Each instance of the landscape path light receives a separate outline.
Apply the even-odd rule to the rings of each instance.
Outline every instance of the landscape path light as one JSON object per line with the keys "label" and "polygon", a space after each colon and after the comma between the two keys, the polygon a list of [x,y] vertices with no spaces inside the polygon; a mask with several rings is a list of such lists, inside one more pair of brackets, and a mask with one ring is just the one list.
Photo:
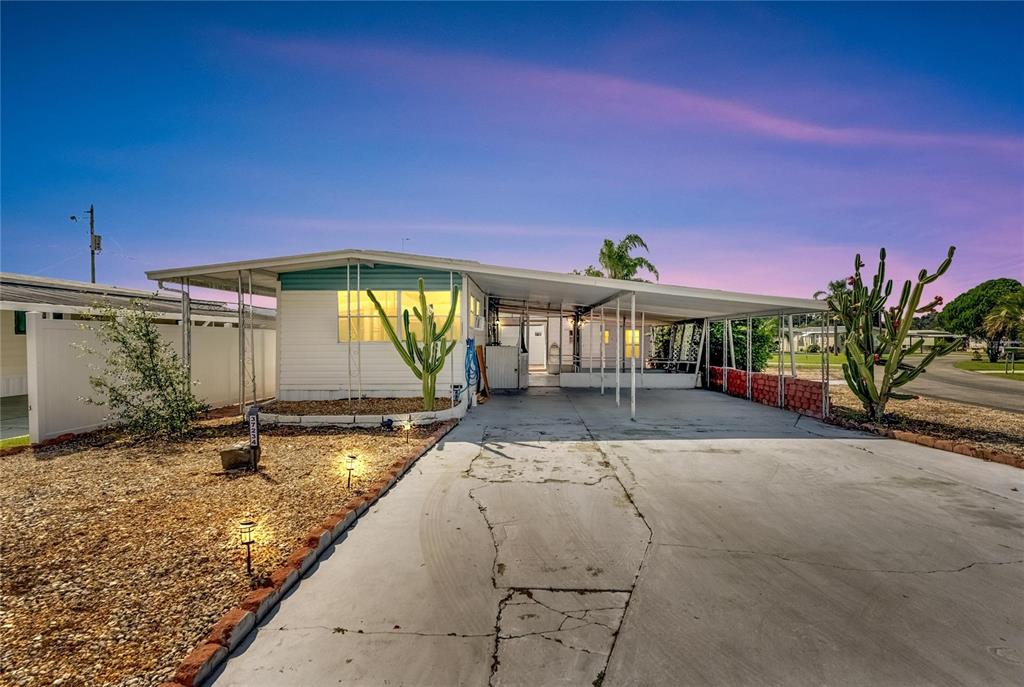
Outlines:
{"label": "landscape path light", "polygon": [[251,547],[254,542],[254,532],[256,524],[250,515],[247,515],[239,524],[240,541],[246,548],[246,562],[247,572],[250,576],[253,575],[251,553]]}
{"label": "landscape path light", "polygon": [[347,458],[347,488],[351,489],[352,474],[355,467],[356,459],[356,455],[349,455]]}
{"label": "landscape path light", "polygon": [[403,421],[402,426],[405,438],[405,443],[408,444],[411,432],[412,426],[411,418]]}

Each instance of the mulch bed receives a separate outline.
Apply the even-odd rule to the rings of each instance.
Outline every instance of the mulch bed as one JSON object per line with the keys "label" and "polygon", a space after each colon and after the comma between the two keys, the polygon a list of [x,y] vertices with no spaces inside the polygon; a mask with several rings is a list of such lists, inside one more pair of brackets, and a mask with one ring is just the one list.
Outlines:
{"label": "mulch bed", "polygon": [[[256,576],[267,575],[281,565],[323,517],[362,500],[363,484],[369,489],[387,476],[394,460],[427,443],[434,426],[414,427],[410,439],[384,430],[290,427],[267,428],[262,434],[263,456],[258,474],[227,475],[220,470],[218,450],[246,437],[246,430],[235,418],[205,421],[189,441],[133,443],[114,434],[96,434],[74,442],[26,451],[0,459],[0,532],[3,554],[0,564],[0,683],[26,685],[76,684],[156,685],[172,677],[181,659],[203,639],[217,620],[247,595],[251,588],[238,538],[238,522],[249,512],[257,522],[253,560]],[[345,455],[359,456],[351,490],[346,487]]]}
{"label": "mulch bed", "polygon": [[[260,407],[264,412],[295,416],[316,415],[388,415],[423,412],[422,397],[403,397],[401,398],[370,398],[346,400],[275,401]],[[451,399],[446,397],[437,397],[434,403],[434,410],[444,410],[452,407]]]}
{"label": "mulch bed", "polygon": [[[893,400],[887,406],[887,415],[884,421],[872,424],[888,429],[912,432],[940,439],[969,443],[978,447],[997,450],[1024,458],[1024,416],[1018,413],[996,410],[973,405],[929,398],[920,398],[912,400],[901,401]],[[834,385],[830,388],[833,415],[841,420],[857,423],[867,423],[868,419],[855,395],[846,386]]]}

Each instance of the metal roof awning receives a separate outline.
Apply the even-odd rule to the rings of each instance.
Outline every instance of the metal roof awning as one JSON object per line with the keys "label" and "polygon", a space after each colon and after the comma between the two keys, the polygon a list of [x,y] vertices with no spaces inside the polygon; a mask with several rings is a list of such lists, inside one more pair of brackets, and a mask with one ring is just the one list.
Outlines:
{"label": "metal roof awning", "polygon": [[[181,318],[181,300],[177,294],[168,294],[114,286],[9,273],[0,273],[0,308],[8,310],[35,310],[51,312],[78,314],[90,312],[97,306],[108,306],[118,308],[129,307],[133,301],[142,301],[150,312]],[[192,319],[198,321],[223,322],[237,322],[237,310],[222,302],[192,299],[191,304]],[[277,313],[269,308],[254,308],[254,320],[259,327],[272,327]]]}
{"label": "metal roof awning", "polygon": [[826,310],[828,305],[821,301],[653,283],[620,280],[483,264],[478,262],[382,251],[341,250],[326,252],[149,271],[147,277],[158,282],[182,283],[186,278],[191,285],[230,291],[237,291],[240,271],[246,274],[245,286],[248,291],[248,276],[251,271],[253,293],[275,296],[280,273],[359,264],[365,269],[378,264],[401,265],[464,273],[485,292],[505,306],[528,308],[532,311],[578,312],[614,302],[616,298],[635,294],[637,312],[645,312],[648,322],[674,322],[686,319],[718,319],[818,312]]}

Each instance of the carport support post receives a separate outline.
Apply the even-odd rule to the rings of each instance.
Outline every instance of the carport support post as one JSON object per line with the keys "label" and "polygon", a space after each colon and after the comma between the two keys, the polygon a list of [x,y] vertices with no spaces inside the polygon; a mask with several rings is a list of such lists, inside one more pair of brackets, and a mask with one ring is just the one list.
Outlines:
{"label": "carport support post", "polygon": [[605,334],[606,330],[605,317],[605,310],[602,304],[600,311],[600,315],[601,319],[599,335],[600,361],[600,386],[601,394],[604,395],[605,391]]}
{"label": "carport support post", "polygon": [[752,395],[752,335],[752,317],[747,317],[746,336],[746,389],[747,399],[751,401]]}
{"label": "carport support post", "polygon": [[620,405],[620,374],[621,368],[622,338],[621,333],[622,327],[620,307],[620,298],[616,298],[616,360],[615,381],[616,383],[615,398],[617,406]]}
{"label": "carport support post", "polygon": [[778,343],[779,351],[777,367],[778,378],[777,379],[777,385],[778,407],[784,408],[784,387],[785,383],[784,374],[783,350],[784,324],[784,316],[780,314],[778,317]]}
{"label": "carport support post", "polygon": [[727,319],[723,320],[722,345],[722,366],[723,370],[722,383],[722,389],[723,393],[727,393],[728,385],[728,356],[729,344],[728,339],[731,332],[731,321]]}
{"label": "carport support post", "polygon": [[182,321],[182,361],[191,380],[191,308],[189,278],[182,279],[181,301]]}
{"label": "carport support post", "polygon": [[351,391],[352,371],[352,360],[351,341],[352,337],[351,316],[351,296],[350,259],[346,263],[346,340],[347,362],[348,377],[347,378],[347,399],[350,403],[352,399]]}
{"label": "carport support post", "polygon": [[[641,313],[640,340],[640,347],[639,351],[640,357],[640,372],[641,378],[643,378],[645,365],[644,347],[645,333],[645,313]],[[635,300],[635,293],[634,295],[634,302]]]}
{"label": "carport support post", "polygon": [[793,330],[793,315],[788,315],[788,340],[791,374],[795,379],[797,375],[795,364],[794,339]]}
{"label": "carport support post", "polygon": [[710,344],[711,334],[710,329],[711,323],[709,318],[704,318],[704,355],[706,372],[704,388],[711,389],[710,356]]}
{"label": "carport support post", "polygon": [[243,291],[242,271],[238,270],[237,295],[237,305],[238,309],[237,316],[239,344],[239,412],[244,418],[244,395],[245,391],[244,386],[245,382],[244,377],[245,336],[244,331],[244,314]]}
{"label": "carport support post", "polygon": [[[638,353],[642,344],[638,342],[632,349],[630,359],[631,366],[630,370],[631,374],[631,397],[630,402],[631,416],[631,420],[635,420],[636,408],[636,361]],[[630,328],[633,336],[637,334],[636,325],[636,301],[635,292],[631,294],[631,317]]]}

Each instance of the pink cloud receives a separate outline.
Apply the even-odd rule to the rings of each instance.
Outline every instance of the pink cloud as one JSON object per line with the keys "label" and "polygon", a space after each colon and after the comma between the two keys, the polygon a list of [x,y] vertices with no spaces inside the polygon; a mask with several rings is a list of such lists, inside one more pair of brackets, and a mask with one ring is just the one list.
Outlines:
{"label": "pink cloud", "polygon": [[1009,156],[1018,161],[1024,152],[1024,140],[1019,137],[838,126],[777,115],[744,102],[710,96],[688,89],[595,72],[588,72],[467,54],[442,54],[353,42],[304,39],[279,39],[236,34],[233,41],[243,49],[322,69],[330,69],[359,74],[369,70],[385,70],[402,79],[455,92],[464,97],[527,103],[529,111],[548,114],[561,108],[577,116],[607,115],[669,127],[688,122],[777,140],[845,147],[868,146],[896,146],[906,148],[961,148]]}

